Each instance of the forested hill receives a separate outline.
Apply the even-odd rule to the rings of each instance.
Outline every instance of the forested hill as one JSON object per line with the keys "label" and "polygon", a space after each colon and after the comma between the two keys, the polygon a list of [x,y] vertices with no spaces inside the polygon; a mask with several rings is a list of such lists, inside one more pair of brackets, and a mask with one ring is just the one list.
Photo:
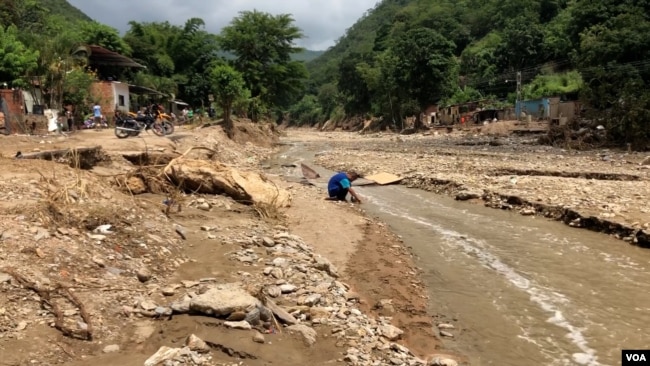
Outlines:
{"label": "forested hill", "polygon": [[[650,94],[647,90],[650,75],[650,2],[628,0],[383,0],[354,24],[338,42],[321,56],[308,64],[313,100],[304,102],[301,111],[316,101],[326,116],[355,115],[389,116],[398,120],[406,115],[416,115],[425,107],[433,103],[450,104],[480,99],[501,100],[514,103],[517,73],[521,75],[524,99],[551,96],[580,97],[605,123],[612,139],[618,141],[646,141],[650,135]],[[343,111],[336,111],[336,106],[342,104]]]}
{"label": "forested hill", "polygon": [[62,16],[65,19],[72,22],[80,20],[83,21],[88,21],[92,20],[90,17],[77,8],[72,5],[66,0],[39,0],[41,5],[42,6],[49,11],[50,14]]}

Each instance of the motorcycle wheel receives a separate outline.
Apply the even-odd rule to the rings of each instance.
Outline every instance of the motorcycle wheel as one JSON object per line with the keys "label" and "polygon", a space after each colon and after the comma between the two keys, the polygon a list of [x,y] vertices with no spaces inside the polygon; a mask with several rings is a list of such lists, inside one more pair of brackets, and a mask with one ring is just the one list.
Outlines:
{"label": "motorcycle wheel", "polygon": [[159,123],[156,123],[152,124],[151,128],[156,135],[159,136],[164,136],[165,134],[165,130],[161,124]]}
{"label": "motorcycle wheel", "polygon": [[128,137],[131,136],[130,131],[118,129],[117,126],[114,131],[117,138],[123,139]]}
{"label": "motorcycle wheel", "polygon": [[173,133],[174,131],[174,126],[171,122],[167,121],[163,121],[162,124],[164,132],[165,135],[169,135]]}

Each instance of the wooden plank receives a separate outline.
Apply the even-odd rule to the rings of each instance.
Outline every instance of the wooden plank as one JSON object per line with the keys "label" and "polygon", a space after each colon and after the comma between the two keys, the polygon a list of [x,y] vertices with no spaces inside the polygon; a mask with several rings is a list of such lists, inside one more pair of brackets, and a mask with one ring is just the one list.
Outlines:
{"label": "wooden plank", "polygon": [[373,181],[380,185],[384,185],[396,183],[402,180],[403,178],[396,175],[385,172],[380,173],[369,176],[365,176],[364,179]]}

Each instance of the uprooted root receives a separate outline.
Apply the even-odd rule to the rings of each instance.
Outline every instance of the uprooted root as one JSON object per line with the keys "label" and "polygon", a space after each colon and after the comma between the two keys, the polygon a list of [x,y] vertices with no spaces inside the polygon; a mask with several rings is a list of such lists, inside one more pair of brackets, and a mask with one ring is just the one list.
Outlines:
{"label": "uprooted root", "polygon": [[[2,268],[2,272],[9,274],[19,283],[26,288],[35,292],[39,297],[42,305],[44,309],[49,309],[51,313],[55,316],[55,328],[61,332],[64,336],[86,340],[92,340],[93,329],[91,319],[84,305],[76,295],[68,288],[59,283],[53,289],[47,289],[38,285],[24,276],[18,273],[12,268]],[[65,319],[62,311],[54,300],[54,295],[58,295],[77,307],[80,315],[85,324],[85,329],[73,329],[65,325]]]}

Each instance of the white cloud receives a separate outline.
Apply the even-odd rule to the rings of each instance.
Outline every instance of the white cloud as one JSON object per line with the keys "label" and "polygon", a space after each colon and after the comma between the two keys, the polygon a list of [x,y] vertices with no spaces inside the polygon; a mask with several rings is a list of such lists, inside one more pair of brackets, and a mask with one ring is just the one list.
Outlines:
{"label": "white cloud", "polygon": [[129,28],[128,22],[132,20],[140,22],[165,21],[178,25],[183,25],[188,18],[198,17],[205,21],[207,30],[213,33],[217,33],[242,11],[257,10],[275,14],[292,14],[295,20],[295,24],[303,30],[305,38],[299,41],[299,45],[314,50],[323,50],[333,45],[339,37],[343,36],[346,29],[353,25],[367,10],[373,7],[378,0],[246,0],[82,0],[67,0],[73,5],[97,21],[111,26],[123,32]]}

